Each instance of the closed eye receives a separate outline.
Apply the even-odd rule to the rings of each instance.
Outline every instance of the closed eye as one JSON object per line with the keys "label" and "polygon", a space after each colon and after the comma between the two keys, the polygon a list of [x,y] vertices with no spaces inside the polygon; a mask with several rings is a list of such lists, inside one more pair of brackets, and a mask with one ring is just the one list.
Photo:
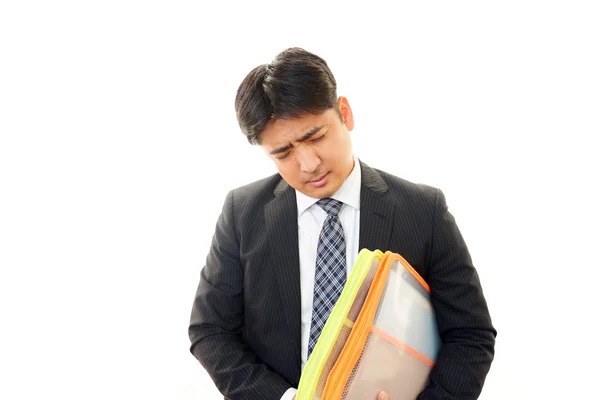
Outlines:
{"label": "closed eye", "polygon": [[325,134],[321,135],[321,136],[314,139],[310,140],[310,143],[316,143],[324,139],[326,135],[327,134]]}
{"label": "closed eye", "polygon": [[291,155],[291,151],[289,151],[284,154],[280,156],[275,157],[279,160],[283,160],[287,159]]}

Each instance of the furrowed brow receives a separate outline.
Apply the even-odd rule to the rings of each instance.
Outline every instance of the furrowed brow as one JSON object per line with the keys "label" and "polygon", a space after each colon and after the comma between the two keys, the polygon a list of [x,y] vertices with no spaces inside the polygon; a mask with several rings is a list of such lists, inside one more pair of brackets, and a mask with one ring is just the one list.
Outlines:
{"label": "furrowed brow", "polygon": [[320,126],[318,126],[313,128],[302,136],[301,138],[296,141],[298,142],[302,142],[307,140],[316,134],[323,129],[324,125]]}
{"label": "furrowed brow", "polygon": [[[325,125],[321,125],[313,128],[309,131],[305,133],[302,137],[295,141],[298,143],[306,141],[319,132],[323,129]],[[274,155],[277,154],[287,151],[293,147],[290,143],[289,145],[282,146],[270,151],[270,155]]]}
{"label": "furrowed brow", "polygon": [[294,146],[290,145],[286,145],[275,149],[271,151],[270,150],[270,155],[274,155],[277,154],[282,153],[292,148]]}

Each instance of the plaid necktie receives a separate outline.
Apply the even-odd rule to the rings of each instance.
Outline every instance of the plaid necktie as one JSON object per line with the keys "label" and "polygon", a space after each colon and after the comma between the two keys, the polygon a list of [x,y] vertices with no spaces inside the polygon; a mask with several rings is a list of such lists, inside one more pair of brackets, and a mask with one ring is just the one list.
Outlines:
{"label": "plaid necktie", "polygon": [[330,198],[318,200],[317,204],[328,214],[321,231],[317,248],[313,302],[313,309],[308,347],[308,358],[312,352],[324,326],[332,310],[342,291],[346,281],[346,251],[345,236],[338,215],[343,203]]}

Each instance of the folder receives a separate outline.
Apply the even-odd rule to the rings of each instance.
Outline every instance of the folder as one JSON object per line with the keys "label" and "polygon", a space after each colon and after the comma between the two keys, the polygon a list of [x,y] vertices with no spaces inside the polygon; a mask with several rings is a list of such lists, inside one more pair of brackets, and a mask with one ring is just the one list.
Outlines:
{"label": "folder", "polygon": [[372,251],[364,249],[359,252],[357,260],[349,276],[345,286],[328,319],[305,367],[300,380],[295,400],[320,400],[329,374],[345,344],[347,339],[358,316],[369,291],[383,253],[378,250]]}
{"label": "folder", "polygon": [[354,400],[375,399],[379,391],[385,390],[393,400],[415,400],[428,383],[429,374],[435,363],[440,346],[440,340],[434,312],[430,302],[430,288],[423,279],[401,255],[387,251],[382,258],[361,311],[340,354],[328,375],[321,399],[326,400]]}

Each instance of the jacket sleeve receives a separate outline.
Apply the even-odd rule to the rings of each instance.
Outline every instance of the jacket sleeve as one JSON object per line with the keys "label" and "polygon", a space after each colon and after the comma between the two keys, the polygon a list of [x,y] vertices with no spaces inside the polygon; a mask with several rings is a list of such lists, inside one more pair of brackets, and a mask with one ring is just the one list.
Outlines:
{"label": "jacket sleeve", "polygon": [[493,326],[477,273],[474,267],[466,245],[453,217],[448,210],[443,193],[437,190],[432,227],[429,261],[425,278],[431,289],[431,300],[435,313],[442,344],[435,365],[430,374],[430,383],[419,396],[418,400],[473,400],[479,397],[487,374],[493,361],[496,332]]}
{"label": "jacket sleeve", "polygon": [[292,385],[263,363],[243,340],[244,276],[243,267],[240,263],[240,254],[234,218],[234,192],[230,191],[226,198],[221,215],[219,217],[206,263],[201,272],[199,283],[193,304],[188,332],[191,343],[190,351],[200,362],[224,397],[231,400],[279,400]]}

